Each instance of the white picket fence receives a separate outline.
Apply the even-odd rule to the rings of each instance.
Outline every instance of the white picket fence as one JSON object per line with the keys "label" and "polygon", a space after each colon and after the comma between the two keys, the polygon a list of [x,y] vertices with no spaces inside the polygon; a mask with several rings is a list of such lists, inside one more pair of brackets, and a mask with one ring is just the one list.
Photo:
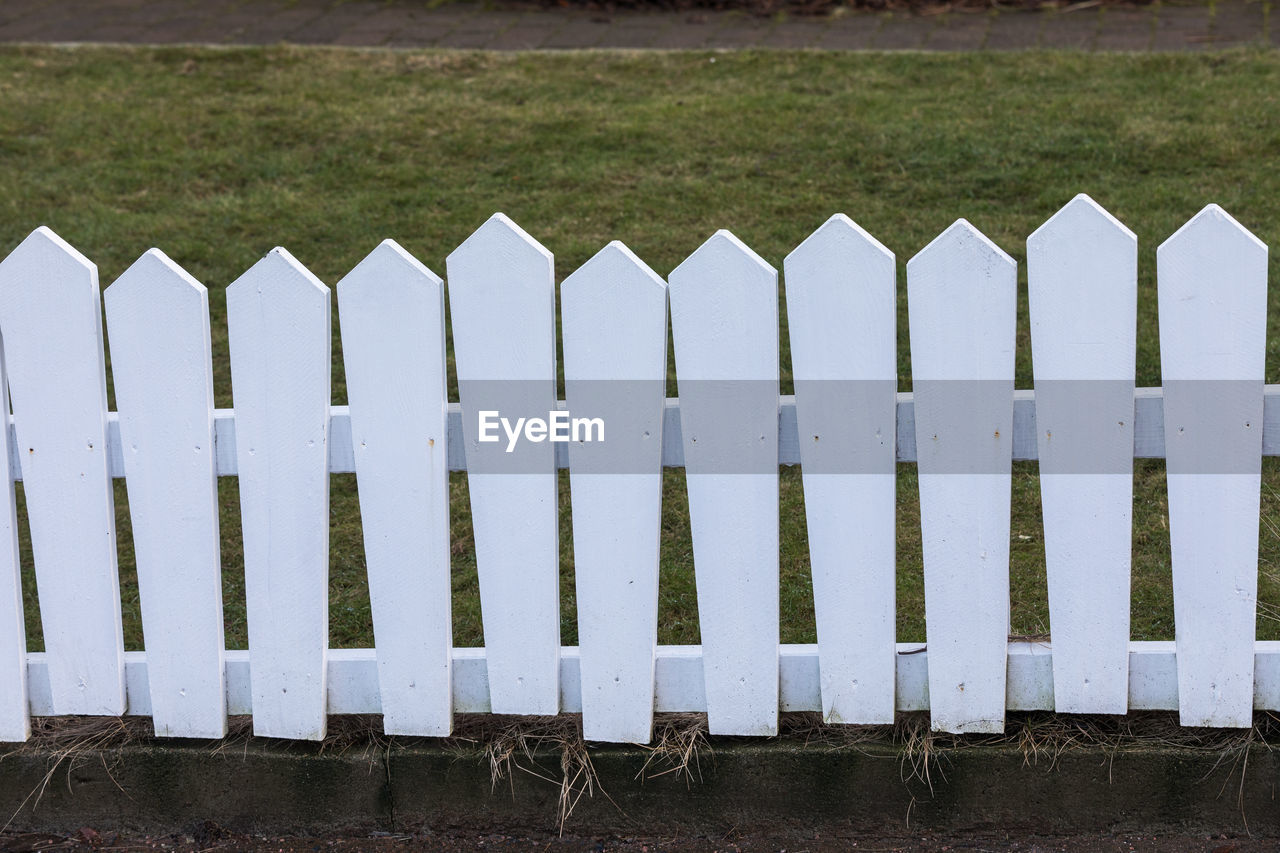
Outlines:
{"label": "white picket fence", "polygon": [[[929,710],[935,730],[999,732],[1008,709],[1117,714],[1133,709],[1178,709],[1184,725],[1248,727],[1254,708],[1280,710],[1280,643],[1255,642],[1261,455],[1280,455],[1280,393],[1264,387],[1267,248],[1217,206],[1206,207],[1158,249],[1162,389],[1135,389],[1136,236],[1086,196],[1078,196],[1027,240],[1035,393],[1014,390],[1017,264],[965,220],[957,221],[906,265],[914,394],[897,394],[895,255],[842,214],[831,218],[784,261],[795,397],[779,397],[778,272],[728,232],[717,232],[664,281],[620,243],[612,243],[562,283],[563,371],[575,413],[611,403],[573,395],[576,380],[636,380],[653,389],[604,414],[614,437],[645,463],[640,473],[570,473],[580,646],[560,647],[557,471],[574,452],[542,444],[535,472],[468,474],[486,648],[451,648],[448,477],[477,445],[446,390],[444,282],[389,239],[336,285],[350,406],[330,406],[330,291],[283,248],[271,251],[227,289],[234,410],[214,409],[207,290],[161,252],[152,248],[104,292],[118,413],[108,412],[97,267],[45,227],[35,231],[0,264],[1,389],[12,396],[12,423],[0,443],[0,740],[25,740],[31,715],[151,715],[158,736],[220,738],[229,714],[251,713],[259,736],[323,739],[328,714],[382,713],[388,734],[448,735],[454,713],[581,714],[588,739],[646,743],[655,711],[706,711],[713,734],[773,735],[780,711],[819,709],[830,723],[891,723],[897,710]],[[496,214],[447,259],[458,381],[523,380],[548,392],[536,405],[556,409],[556,293],[552,254],[504,216]],[[1177,642],[1129,642],[1132,458],[1217,456],[1226,448],[1242,465],[1168,475]],[[1095,473],[1045,473],[1041,479],[1052,642],[1009,642],[1010,461],[1076,453],[1113,459]],[[327,649],[328,476],[353,470],[358,478],[376,649]],[[662,466],[686,465],[702,646],[656,645]],[[803,464],[818,644],[780,646],[778,464]],[[895,644],[895,460],[918,462],[928,644]],[[217,500],[217,477],[240,477],[249,651],[224,650]],[[123,652],[111,478],[127,478],[146,652]],[[24,482],[46,652],[26,652],[13,481]],[[764,459],[767,468],[736,473],[696,467],[725,447]],[[664,399],[668,303],[682,398]],[[960,410],[947,397],[953,379],[997,389]],[[704,380],[744,381],[730,414]],[[871,389],[854,401],[823,396],[828,379]],[[858,453],[867,466],[843,474],[828,464],[836,453]]]}

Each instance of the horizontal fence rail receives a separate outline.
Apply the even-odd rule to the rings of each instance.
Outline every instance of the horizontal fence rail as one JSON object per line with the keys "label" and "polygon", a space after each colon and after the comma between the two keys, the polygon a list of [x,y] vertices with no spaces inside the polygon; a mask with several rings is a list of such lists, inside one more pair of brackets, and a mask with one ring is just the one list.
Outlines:
{"label": "horizontal fence rail", "polygon": [[[1134,391],[1133,459],[1165,459],[1163,388],[1142,386]],[[1012,461],[1037,461],[1039,457],[1034,389],[1014,390]],[[348,406],[330,406],[329,471],[335,474],[356,473]],[[802,464],[794,395],[780,395],[778,410],[778,464],[786,467]],[[214,409],[217,476],[237,477],[235,409]],[[674,468],[684,467],[679,398],[666,398],[663,413],[662,466]],[[901,463],[917,462],[913,394],[899,391],[897,398],[896,460]],[[1280,456],[1280,385],[1267,385],[1263,387],[1264,405],[1262,457]],[[467,466],[460,405],[448,404],[447,463],[451,472],[466,472]],[[117,414],[111,411],[107,417],[108,470],[113,479],[126,477]],[[15,425],[10,415],[10,463],[16,480],[21,482],[21,452],[16,443]],[[555,465],[562,470],[570,468],[568,444],[555,445]],[[556,409],[566,411],[565,400],[559,400]]]}
{"label": "horizontal fence rail", "polygon": [[[834,215],[775,268],[726,230],[715,233],[665,279],[617,241],[556,285],[554,255],[501,213],[489,219],[447,258],[448,283],[388,239],[330,289],[283,248],[272,250],[226,289],[234,409],[214,409],[208,290],[155,248],[102,293],[95,265],[47,228],[38,228],[0,263],[0,525],[0,742],[27,739],[32,715],[150,715],[158,736],[222,738],[229,714],[252,714],[257,735],[322,740],[330,714],[381,714],[387,734],[448,736],[456,713],[581,714],[588,740],[649,742],[654,712],[706,712],[711,734],[771,736],[783,711],[818,711],[829,724],[886,724],[900,711],[927,711],[936,731],[1002,732],[1007,711],[1122,714],[1132,710],[1176,710],[1184,726],[1249,727],[1254,710],[1280,711],[1280,643],[1256,641],[1261,459],[1280,455],[1280,386],[1265,386],[1267,248],[1216,204],[1206,207],[1159,247],[1157,258],[1162,388],[1135,388],[1137,237],[1085,195],[1068,203],[1026,241],[1033,390],[1015,390],[1017,262],[962,218],[909,260],[900,284],[895,255],[845,215]],[[1133,459],[1165,458],[1176,641],[1130,642]],[[356,474],[376,648],[328,649],[329,476]],[[1038,462],[1052,641],[1009,636],[1012,462]],[[701,646],[657,646],[663,467],[685,468]],[[927,643],[896,643],[896,462],[917,465]],[[485,648],[452,648],[450,471],[467,473]],[[217,478],[239,478],[249,649],[224,649]],[[781,525],[807,524],[818,643],[779,646]],[[112,478],[127,484],[146,652],[124,652]],[[27,652],[15,482],[25,493],[45,652]],[[560,564],[564,548],[573,553],[580,646],[561,645]],[[779,466],[800,466],[806,518],[779,518]],[[898,393],[898,293],[907,293],[912,392]],[[350,405],[330,405],[335,300]],[[780,305],[786,305],[795,395],[780,395]],[[562,541],[558,469],[568,469],[573,537]],[[560,411],[575,417],[572,440],[545,441]],[[447,401],[450,339],[460,399]],[[679,397],[667,399],[669,333]],[[106,407],[109,363],[119,412]]]}
{"label": "horizontal fence rail", "polygon": [[[1128,644],[1129,673],[1128,698],[1130,710],[1178,710],[1176,646],[1172,641],[1147,641]],[[698,713],[707,711],[701,646],[658,645],[655,657],[654,710],[658,712]],[[328,712],[337,715],[382,714],[375,649],[330,649],[329,653]],[[1008,644],[1007,709],[1015,711],[1054,711],[1052,645],[1041,641],[1013,641]],[[787,712],[822,711],[817,644],[785,644],[779,646],[780,711]],[[463,646],[453,649],[452,703],[455,713],[491,713],[485,649]],[[929,711],[928,653],[924,643],[901,643],[896,646],[895,706],[898,712]],[[1255,710],[1280,711],[1280,641],[1259,641],[1255,648]],[[227,711],[234,716],[253,713],[248,671],[250,655],[246,650],[226,651]],[[152,716],[145,652],[125,652],[128,716]],[[579,647],[562,647],[560,661],[560,705],[563,713],[582,712]],[[30,709],[35,716],[53,716],[45,653],[29,653]]]}

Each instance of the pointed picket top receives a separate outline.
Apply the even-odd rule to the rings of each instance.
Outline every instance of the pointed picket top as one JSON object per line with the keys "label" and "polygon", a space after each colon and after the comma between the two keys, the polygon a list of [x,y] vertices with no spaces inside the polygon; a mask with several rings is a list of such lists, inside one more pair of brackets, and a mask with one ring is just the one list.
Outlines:
{"label": "pointed picket top", "polygon": [[[1216,203],[1209,203],[1158,247],[1158,252],[1203,251],[1202,245],[1218,244],[1224,247],[1230,244],[1238,247],[1239,251],[1260,252],[1264,258],[1269,247]],[[1201,246],[1196,246],[1194,241],[1199,241]]]}
{"label": "pointed picket top", "polygon": [[[654,371],[665,376],[667,283],[620,241],[613,241],[566,278],[561,284],[561,307],[566,380],[652,380]],[[661,344],[653,335],[654,325],[662,325]]]}
{"label": "pointed picket top", "polygon": [[74,279],[71,274],[77,267],[85,275],[93,278],[93,287],[97,287],[97,265],[79,253],[76,248],[59,236],[47,225],[42,225],[26,237],[4,260],[0,260],[0,288],[8,287],[10,276],[3,273],[26,264],[32,269],[49,269],[49,279],[59,283]]}
{"label": "pointed picket top", "polygon": [[311,294],[328,299],[330,289],[283,247],[276,247],[265,255],[248,270],[227,287],[228,299],[237,298],[238,294],[255,289],[260,293],[271,292],[282,295],[296,290],[302,299]]}
{"label": "pointed picket top", "polygon": [[898,376],[894,343],[896,328],[896,256],[846,215],[838,213],[827,220],[786,257],[783,264],[789,323],[794,333],[789,340],[796,380],[855,379],[881,379]]}
{"label": "pointed picket top", "polygon": [[[913,372],[915,380],[978,379],[1012,379],[1014,355],[1014,336],[1005,336],[1006,327],[1012,331],[1016,322],[1017,262],[968,222],[961,218],[914,256],[907,264],[908,315],[911,332]],[[976,333],[979,328],[999,329],[993,337]]]}
{"label": "pointed picket top", "polygon": [[1137,235],[1087,195],[1078,194],[1027,238],[1027,257],[1033,361],[1036,380],[1085,379],[1133,381],[1134,369],[1133,347],[1137,291]]}
{"label": "pointed picket top", "polygon": [[669,294],[676,359],[685,379],[704,380],[777,379],[777,271],[726,229],[714,234],[669,275]]}
{"label": "pointed picket top", "polygon": [[1016,261],[964,218],[960,218],[936,237],[907,262],[908,276],[916,268],[921,268],[921,272],[940,263],[947,266],[953,265],[956,259],[968,256],[989,269],[1002,264],[1016,269]]}
{"label": "pointed picket top", "polygon": [[776,276],[776,270],[748,246],[725,228],[716,232],[671,272],[670,280],[673,290],[677,285],[677,280],[694,280],[709,272],[718,272],[736,264],[744,272],[754,272],[760,275]]}
{"label": "pointed picket top", "polygon": [[[393,239],[385,239],[354,267],[336,286],[339,293],[351,296],[368,292],[373,296],[381,289],[389,286],[402,285],[420,277],[424,283],[437,288],[443,285],[443,279],[422,263]],[[409,276],[397,275],[402,271],[409,272]]]}
{"label": "pointed picket top", "polygon": [[1136,244],[1136,234],[1088,195],[1081,192],[1056,212],[1028,237],[1028,247],[1065,236],[1077,236],[1086,228],[1104,239],[1107,234],[1114,234],[1125,240]]}
{"label": "pointed picket top", "polygon": [[784,269],[791,264],[810,264],[819,262],[838,253],[859,262],[867,264],[882,261],[892,264],[896,261],[896,255],[844,213],[837,213],[832,216],[812,233],[784,259]]}
{"label": "pointed picket top", "polygon": [[118,301],[132,302],[148,299],[150,294],[162,289],[169,291],[174,298],[184,299],[187,294],[199,301],[207,291],[205,287],[159,249],[151,248],[141,256],[104,291],[104,298],[109,305]]}
{"label": "pointed picket top", "polygon": [[33,231],[6,257],[0,261],[0,293],[15,287],[21,290],[30,290],[28,282],[31,275],[38,275],[43,281],[42,288],[46,286],[70,287],[74,289],[97,290],[97,266],[46,226],[40,226]]}
{"label": "pointed picket top", "polygon": [[581,287],[598,289],[620,287],[633,287],[637,289],[652,287],[663,293],[667,288],[667,282],[626,246],[623,242],[615,240],[609,243],[579,268],[565,278],[561,285],[562,300],[565,293],[572,293]]}
{"label": "pointed picket top", "polygon": [[[1166,381],[1199,378],[1224,379],[1263,378],[1265,324],[1252,323],[1253,318],[1266,316],[1268,247],[1216,204],[1209,204],[1157,248],[1158,303],[1160,319],[1162,374]],[[1242,336],[1249,331],[1248,343]]]}
{"label": "pointed picket top", "polygon": [[[501,267],[526,267],[534,264],[552,266],[555,258],[551,252],[503,213],[494,214],[448,256],[446,261],[449,271],[458,270],[464,274],[450,273],[450,286],[454,288],[489,284],[492,279],[469,276],[465,273],[472,269],[486,270],[496,263]],[[521,275],[513,280],[516,284],[535,283]]]}

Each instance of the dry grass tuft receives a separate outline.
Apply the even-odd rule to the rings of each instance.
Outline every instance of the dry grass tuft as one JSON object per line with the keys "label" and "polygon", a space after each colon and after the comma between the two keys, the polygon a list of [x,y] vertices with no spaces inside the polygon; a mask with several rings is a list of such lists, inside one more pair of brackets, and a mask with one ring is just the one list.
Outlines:
{"label": "dry grass tuft", "polygon": [[653,735],[650,745],[643,745],[649,754],[637,777],[641,780],[669,775],[685,781],[687,786],[702,780],[700,759],[701,753],[710,747],[706,713],[657,714],[654,721]]}
{"label": "dry grass tuft", "polygon": [[[517,717],[494,715],[468,715],[457,717],[454,734],[445,742],[456,748],[478,746],[489,765],[492,789],[496,789],[505,780],[514,795],[514,780],[517,773],[523,773],[558,787],[557,825],[560,832],[583,796],[592,797],[597,791],[609,798],[601,786],[582,732],[580,715],[566,715],[543,717]],[[554,755],[559,767],[554,770],[545,766],[546,760]]]}
{"label": "dry grass tuft", "polygon": [[110,757],[110,751],[152,736],[151,720],[142,718],[61,717],[57,718],[36,718],[31,721],[31,739],[0,755],[0,762],[13,755],[39,752],[48,756],[46,771],[29,793],[0,827],[0,833],[4,832],[20,812],[30,803],[33,809],[37,806],[57,770],[64,765],[70,770],[82,762],[95,759],[102,762],[104,769],[113,781],[112,768],[119,759]]}

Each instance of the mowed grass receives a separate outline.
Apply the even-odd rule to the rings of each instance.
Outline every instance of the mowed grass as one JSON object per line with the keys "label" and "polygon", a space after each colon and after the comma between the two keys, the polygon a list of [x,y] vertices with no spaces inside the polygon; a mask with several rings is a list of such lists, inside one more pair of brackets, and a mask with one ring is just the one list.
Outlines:
{"label": "mowed grass", "polygon": [[[1134,230],[1140,238],[1138,384],[1160,383],[1153,249],[1204,204],[1218,201],[1269,245],[1280,240],[1280,53],[1242,52],[1198,55],[691,53],[507,54],[280,49],[0,49],[0,252],[7,252],[37,225],[46,223],[97,263],[105,287],[148,247],[160,247],[210,288],[217,405],[231,406],[224,288],[273,246],[282,244],[331,286],[381,240],[391,236],[442,275],[445,256],[495,211],[506,212],[555,253],[559,280],[612,239],[621,239],[664,276],[718,228],[729,228],[774,265],[835,211],[849,214],[899,256],[900,386],[910,388],[904,262],[957,217],[966,217],[1023,264],[1026,236],[1078,192],[1088,192]],[[1163,465],[1139,461],[1135,476],[1132,634],[1140,640],[1174,636]],[[330,636],[335,647],[373,644],[355,477],[332,478]],[[1014,475],[1011,572],[1014,632],[1032,634],[1050,630],[1036,467],[1018,463]],[[668,471],[662,535],[660,640],[698,642],[693,562],[682,471]],[[801,480],[798,469],[782,470],[782,642],[815,639]],[[916,472],[904,464],[899,478],[898,619],[900,640],[925,638]],[[465,475],[454,475],[452,504],[455,637],[460,646],[483,643]],[[1279,640],[1280,469],[1268,459],[1264,481],[1259,635]],[[236,481],[221,480],[227,644],[245,646],[243,574]],[[126,644],[143,647],[125,485],[116,483]],[[576,642],[568,483],[561,477],[563,640]],[[1024,268],[1020,282],[1018,386],[1032,386]],[[29,541],[22,548],[30,643],[41,646]],[[1266,376],[1280,378],[1280,312],[1273,296]],[[333,402],[346,402],[338,325],[334,323]],[[785,392],[791,388],[785,321],[781,361]]]}

